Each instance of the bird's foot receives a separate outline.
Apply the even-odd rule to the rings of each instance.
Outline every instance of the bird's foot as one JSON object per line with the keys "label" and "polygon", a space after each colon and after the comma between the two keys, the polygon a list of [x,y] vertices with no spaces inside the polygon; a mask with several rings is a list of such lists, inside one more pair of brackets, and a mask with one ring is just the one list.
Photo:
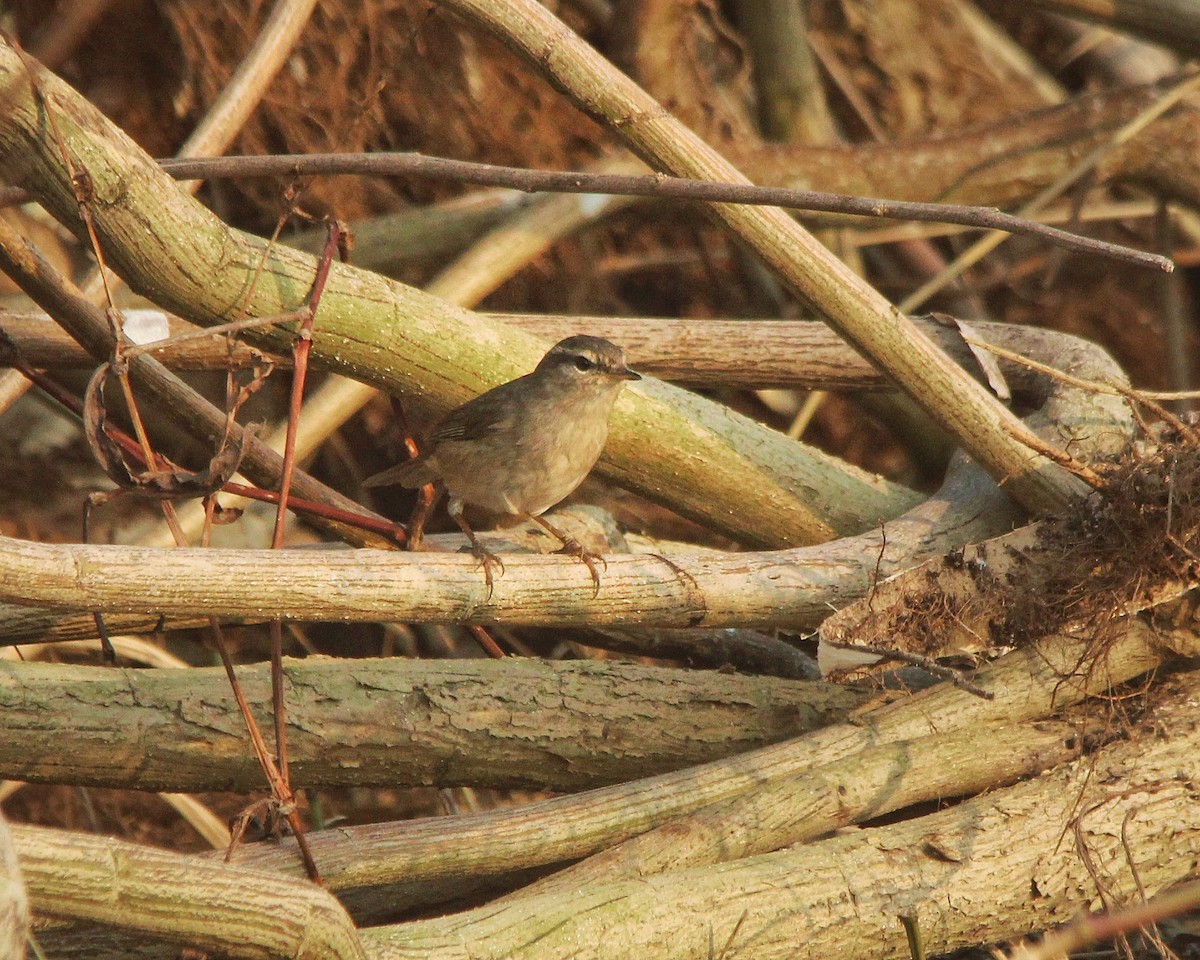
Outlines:
{"label": "bird's foot", "polygon": [[600,584],[600,577],[597,562],[607,571],[607,562],[602,555],[588,551],[578,540],[569,536],[560,536],[563,545],[556,553],[574,556],[587,567],[591,575],[594,586],[594,597],[598,595]]}
{"label": "bird's foot", "polygon": [[486,602],[490,602],[494,591],[493,565],[497,568],[500,575],[504,574],[504,565],[498,556],[487,549],[481,542],[461,515],[461,503],[456,507],[456,501],[452,499],[449,514],[469,540],[471,551],[484,570],[487,593]]}
{"label": "bird's foot", "polygon": [[487,602],[491,600],[494,588],[493,567],[497,570],[498,575],[502,576],[505,571],[505,566],[499,556],[487,549],[476,539],[472,537],[471,550],[479,564],[483,567],[487,589]]}

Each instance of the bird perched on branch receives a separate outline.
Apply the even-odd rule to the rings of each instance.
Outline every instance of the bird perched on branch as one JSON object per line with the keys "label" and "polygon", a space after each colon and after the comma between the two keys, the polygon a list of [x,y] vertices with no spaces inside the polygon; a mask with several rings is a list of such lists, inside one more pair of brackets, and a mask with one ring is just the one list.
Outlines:
{"label": "bird perched on branch", "polygon": [[602,338],[580,335],[564,339],[549,350],[532,372],[482,394],[450,412],[429,434],[424,451],[412,460],[380,472],[364,482],[369,487],[397,484],[411,489],[438,482],[449,494],[448,514],[463,531],[484,568],[489,599],[493,588],[492,566],[504,573],[503,563],[482,545],[463,517],[464,504],[472,504],[490,512],[534,520],[563,543],[562,552],[577,556],[588,568],[598,593],[600,578],[595,562],[604,558],[586,551],[579,542],[540,516],[580,486],[600,456],[607,438],[609,415],[624,383],[642,378],[627,366],[622,349]]}

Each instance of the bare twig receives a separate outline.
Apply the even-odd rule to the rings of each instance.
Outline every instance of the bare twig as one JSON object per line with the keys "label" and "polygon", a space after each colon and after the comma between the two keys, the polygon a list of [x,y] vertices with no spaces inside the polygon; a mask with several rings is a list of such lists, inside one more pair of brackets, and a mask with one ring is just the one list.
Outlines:
{"label": "bare twig", "polygon": [[419,176],[487,186],[504,186],[528,192],[541,191],[586,194],[604,194],[776,206],[829,213],[930,222],[944,222],[1034,236],[1062,247],[1168,271],[1173,268],[1169,258],[1085,237],[989,208],[961,205],[887,200],[797,189],[704,181],[661,175],[634,176],[565,171],[542,171],[483,164],[402,152],[398,153],[284,155],[159,161],[165,170],[178,180],[201,176],[207,179],[323,175]]}
{"label": "bare twig", "polygon": [[[291,787],[268,748],[239,683],[218,618],[212,616],[209,621],[214,644],[220,657],[236,702],[252,742],[255,754],[269,782],[276,811],[286,819],[291,827],[308,876],[314,883],[321,884],[321,877],[306,839],[303,821]],[[240,829],[226,852],[226,860],[232,855],[236,841],[240,836]],[[273,689],[276,665],[272,664]]]}
{"label": "bare twig", "polygon": [[[1200,391],[1155,392],[1129,388],[1119,383],[1094,381],[1077,378],[1058,369],[964,333],[964,339],[969,343],[1010,361],[1038,371],[1070,385],[1098,392],[1121,396],[1133,403],[1144,406],[1168,424],[1192,445],[1200,445],[1200,433],[1158,402],[1164,400],[1200,399]],[[1098,489],[1102,489],[1103,484],[1087,481]]]}
{"label": "bare twig", "polygon": [[[272,539],[272,550],[282,549],[296,452],[295,437],[302,404],[312,340],[312,328],[335,251],[343,246],[344,227],[337,223],[330,223],[327,243],[305,305],[303,318],[293,346],[293,376],[279,496]],[[287,747],[286,696],[283,680],[282,649],[282,623],[278,618],[270,621],[272,698],[278,769],[278,780],[272,778],[272,789],[298,838],[310,879],[319,884],[320,876],[303,837],[304,828],[295,805],[291,786]]]}

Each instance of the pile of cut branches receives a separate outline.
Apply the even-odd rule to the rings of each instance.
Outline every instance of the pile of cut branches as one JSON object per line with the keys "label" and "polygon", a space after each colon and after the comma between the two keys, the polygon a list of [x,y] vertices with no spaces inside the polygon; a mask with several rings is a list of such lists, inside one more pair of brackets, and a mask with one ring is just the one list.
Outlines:
{"label": "pile of cut branches", "polygon": [[[1131,53],[1141,85],[1082,26],[1047,12],[1077,4],[886,0],[793,3],[453,1],[356,5],[245,1],[215,20],[187,3],[144,8],[137,32],[111,11],[17,5],[0,40],[0,269],[13,285],[0,302],[0,653],[0,955],[177,956],[527,957],[904,957],[1007,942],[1041,957],[1141,930],[1195,907],[1200,767],[1200,436],[1189,412],[1196,318],[1169,257],[1189,263],[1199,191],[1195,74],[1176,73],[1200,29],[1180,13],[1162,49],[1165,0],[1118,13],[1105,43]],[[425,425],[482,391],[530,371],[552,342],[581,331],[618,342],[643,378],[617,400],[603,459],[553,522],[605,561],[590,572],[531,523],[482,535],[503,563],[484,570],[424,492],[374,497],[362,478],[419,450]],[[310,155],[210,159],[227,152]]]}

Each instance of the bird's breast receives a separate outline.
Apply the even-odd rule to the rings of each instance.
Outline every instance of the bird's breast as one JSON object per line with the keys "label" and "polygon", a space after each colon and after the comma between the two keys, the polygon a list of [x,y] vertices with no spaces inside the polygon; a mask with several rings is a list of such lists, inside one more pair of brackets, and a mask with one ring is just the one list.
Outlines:
{"label": "bird's breast", "polygon": [[522,456],[520,468],[514,471],[514,480],[508,492],[510,502],[517,508],[514,512],[539,515],[563,500],[582,483],[600,456],[607,437],[607,425],[583,427],[569,418],[564,418],[532,441],[527,456]]}

